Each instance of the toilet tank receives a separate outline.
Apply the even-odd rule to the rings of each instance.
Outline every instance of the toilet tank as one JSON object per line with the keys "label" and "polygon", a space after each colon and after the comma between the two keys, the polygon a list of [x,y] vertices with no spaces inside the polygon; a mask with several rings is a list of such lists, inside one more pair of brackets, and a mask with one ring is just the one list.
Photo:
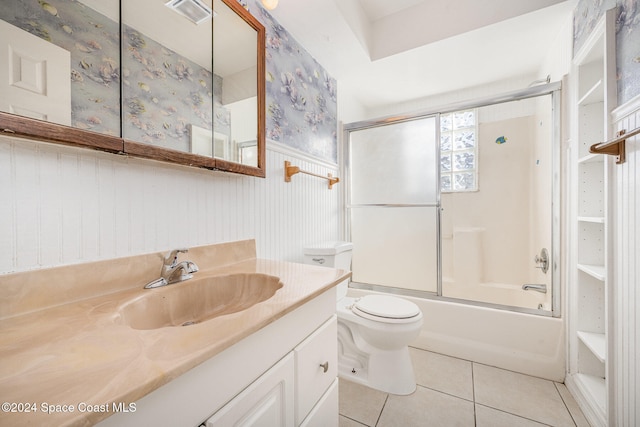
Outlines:
{"label": "toilet tank", "polygon": [[317,265],[350,271],[351,267],[351,258],[353,245],[351,242],[337,241],[332,241],[328,242],[324,242],[308,246],[304,248],[304,260],[305,264],[310,264]]}
{"label": "toilet tank", "polygon": [[[315,265],[339,269],[347,271],[351,271],[351,261],[353,244],[351,242],[337,241],[330,241],[308,246],[304,248],[304,260],[305,264]],[[345,280],[337,285],[337,296],[338,300],[346,296],[348,288],[348,280]]]}

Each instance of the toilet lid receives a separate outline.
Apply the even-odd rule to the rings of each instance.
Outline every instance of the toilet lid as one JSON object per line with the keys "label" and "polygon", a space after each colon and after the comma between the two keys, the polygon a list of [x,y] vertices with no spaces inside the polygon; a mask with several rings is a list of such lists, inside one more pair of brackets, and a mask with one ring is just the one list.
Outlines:
{"label": "toilet lid", "polygon": [[407,300],[391,296],[383,295],[368,295],[357,300],[353,306],[353,311],[359,315],[366,314],[362,317],[374,317],[390,319],[408,319],[420,315],[420,308],[415,304]]}

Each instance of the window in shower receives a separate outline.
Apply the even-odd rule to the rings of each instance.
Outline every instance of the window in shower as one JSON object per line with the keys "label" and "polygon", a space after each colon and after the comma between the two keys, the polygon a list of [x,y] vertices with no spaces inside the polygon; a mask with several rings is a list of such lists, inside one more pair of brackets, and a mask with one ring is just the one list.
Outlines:
{"label": "window in shower", "polygon": [[441,114],[440,119],[440,183],[442,192],[453,192],[474,191],[478,189],[477,174],[477,142],[476,111],[472,109],[445,114]]}

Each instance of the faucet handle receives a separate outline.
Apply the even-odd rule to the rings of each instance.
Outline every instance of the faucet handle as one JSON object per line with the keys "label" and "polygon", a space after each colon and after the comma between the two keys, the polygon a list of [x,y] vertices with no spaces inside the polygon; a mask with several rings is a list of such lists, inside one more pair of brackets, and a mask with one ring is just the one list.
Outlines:
{"label": "faucet handle", "polygon": [[177,265],[178,252],[179,253],[184,253],[188,252],[188,248],[178,248],[180,249],[175,249],[171,251],[165,256],[164,260],[164,264],[173,267]]}
{"label": "faucet handle", "polygon": [[195,273],[199,271],[199,267],[193,262],[191,261],[187,261],[187,269],[189,274]]}

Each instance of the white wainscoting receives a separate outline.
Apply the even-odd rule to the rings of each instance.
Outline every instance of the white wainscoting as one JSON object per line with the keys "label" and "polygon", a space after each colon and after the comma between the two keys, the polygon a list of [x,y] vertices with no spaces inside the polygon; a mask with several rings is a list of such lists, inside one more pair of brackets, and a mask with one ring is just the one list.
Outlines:
{"label": "white wainscoting", "polygon": [[[614,344],[615,354],[611,361],[614,365],[615,377],[613,381],[615,408],[611,408],[615,413],[616,425],[622,427],[640,426],[640,315],[638,311],[640,307],[640,135],[636,135],[626,141],[626,162],[615,167],[616,182],[614,228],[614,309],[612,314],[614,318]],[[614,129],[618,131],[624,129],[628,132],[640,126],[640,95],[613,112]]]}
{"label": "white wainscoting", "polygon": [[338,175],[338,165],[321,162],[277,143],[267,144],[267,179],[196,169],[99,152],[0,136],[0,274],[68,264],[121,257],[184,247],[255,238],[259,257],[301,262],[303,245],[318,241],[340,239],[342,231],[342,182],[329,191],[326,180],[300,174],[294,176],[291,183],[284,183],[284,159],[313,173]]}

